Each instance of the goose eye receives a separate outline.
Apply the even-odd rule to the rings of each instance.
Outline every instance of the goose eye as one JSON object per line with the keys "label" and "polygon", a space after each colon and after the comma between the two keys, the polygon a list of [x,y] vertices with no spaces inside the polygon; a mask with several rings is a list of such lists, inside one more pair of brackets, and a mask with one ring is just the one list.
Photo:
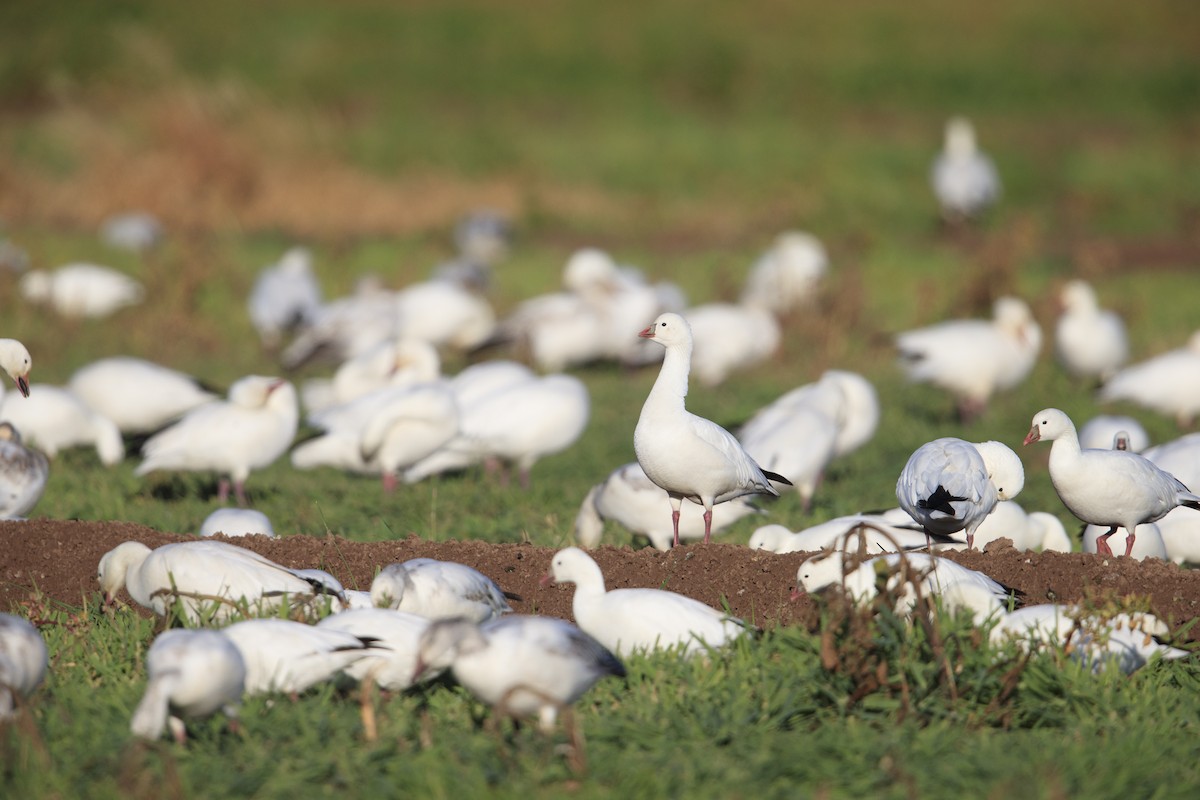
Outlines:
{"label": "goose eye", "polygon": [[667,327],[667,323],[665,321],[661,323],[661,327]]}

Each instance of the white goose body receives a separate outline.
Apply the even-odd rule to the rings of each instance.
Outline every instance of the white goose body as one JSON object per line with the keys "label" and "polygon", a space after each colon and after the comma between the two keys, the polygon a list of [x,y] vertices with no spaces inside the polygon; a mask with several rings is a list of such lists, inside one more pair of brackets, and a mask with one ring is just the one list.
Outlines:
{"label": "white goose body", "polygon": [[994,165],[989,157],[977,148],[973,126],[964,118],[953,118],[946,124],[944,148],[933,162],[930,174],[930,181],[945,220],[954,222],[978,216],[995,202],[1000,192],[1000,182]]}
{"label": "white goose body", "polygon": [[64,387],[38,384],[28,387],[31,394],[36,393],[36,404],[6,393],[0,401],[0,419],[8,420],[20,431],[25,442],[40,449],[50,458],[54,458],[60,450],[82,446],[93,446],[104,466],[114,466],[123,460],[125,453],[124,443],[118,428],[111,420],[95,412],[72,392]]}
{"label": "white goose body", "polygon": [[[576,539],[585,549],[599,546],[605,520],[615,521],[634,533],[646,536],[656,549],[664,551],[672,548],[673,534],[670,520],[664,512],[662,489],[650,480],[636,461],[615,469],[603,482],[591,489],[581,505],[575,524]],[[713,507],[712,532],[718,532],[747,515],[762,513],[746,498],[739,498]],[[680,508],[680,539],[701,539],[704,534],[703,511],[698,505],[689,504]]]}
{"label": "white goose body", "polygon": [[1149,445],[1149,435],[1141,423],[1132,417],[1121,415],[1099,415],[1092,418],[1078,429],[1081,449],[1108,449],[1114,447],[1115,436],[1123,432],[1127,439],[1125,448],[1141,454]]}
{"label": "white goose body", "polygon": [[68,264],[51,271],[33,270],[21,277],[20,289],[24,298],[33,302],[49,304],[59,314],[69,317],[105,317],[124,307],[140,303],[144,296],[144,289],[138,281],[111,268],[87,263]]}
{"label": "white goose body", "polygon": [[1000,501],[976,529],[974,543],[981,550],[989,543],[1001,538],[1011,539],[1016,550],[1071,552],[1073,544],[1064,527],[1057,517],[1045,512],[1026,513],[1022,507],[1014,501]]}
{"label": "white goose body", "polygon": [[330,680],[356,662],[369,656],[373,646],[371,640],[347,632],[281,619],[253,619],[232,624],[221,631],[240,651],[246,667],[245,692],[248,696],[278,693],[297,695],[319,683]]}
{"label": "white goose body", "polygon": [[134,735],[144,739],[155,740],[161,737],[164,727],[169,727],[176,741],[182,744],[186,737],[184,718],[202,718],[221,710],[232,720],[236,718],[247,675],[245,662],[235,644],[220,631],[206,630],[172,629],[159,634],[146,654],[147,685],[143,696],[132,716],[130,728]]}
{"label": "white goose body", "polygon": [[512,611],[504,592],[495,582],[475,569],[461,563],[424,558],[420,558],[384,567],[371,584],[371,599],[377,607],[391,608],[432,619],[463,617],[476,622],[481,622]]}
{"label": "white goose body", "polygon": [[203,609],[215,607],[214,619],[225,619],[239,611],[233,605],[245,603],[251,611],[268,612],[284,602],[310,598],[316,591],[312,583],[297,576],[295,572],[249,550],[217,540],[204,539],[164,545],[154,550],[138,542],[125,542],[104,555],[99,562],[98,575],[106,600],[110,601],[123,586],[134,601],[160,615],[165,615],[174,602],[172,591],[178,591],[185,615],[192,623],[201,619]]}
{"label": "white goose body", "polygon": [[1109,528],[1098,547],[1099,552],[1111,555],[1106,539],[1120,527],[1135,533],[1126,538],[1128,555],[1134,543],[1138,524],[1159,520],[1173,509],[1182,505],[1200,510],[1200,497],[1192,493],[1181,481],[1138,454],[1124,450],[1081,449],[1075,427],[1068,416],[1060,410],[1051,408],[1035,414],[1025,444],[1043,440],[1052,442],[1049,463],[1051,480],[1058,495],[1069,510],[1084,522]]}
{"label": "white goose body", "polygon": [[665,346],[666,352],[660,372],[643,406],[634,434],[634,446],[638,461],[647,476],[668,494],[673,515],[674,545],[679,544],[678,521],[682,499],[704,505],[705,510],[705,544],[710,540],[713,505],[751,494],[780,495],[769,479],[788,480],[779,476],[765,474],[733,435],[717,424],[688,412],[685,407],[692,348],[691,332],[686,320],[677,313],[665,313],[639,335]]}
{"label": "white goose body", "polygon": [[232,537],[251,535],[263,535],[274,539],[276,535],[269,517],[261,511],[245,508],[233,508],[219,508],[210,513],[202,523],[198,533],[200,537],[207,538],[219,533]]}
{"label": "white goose body", "polygon": [[1200,411],[1200,330],[1191,335],[1185,346],[1129,366],[1116,373],[1099,389],[1098,398],[1101,402],[1124,400],[1175,418],[1181,427],[1189,427]]}
{"label": "white goose body", "polygon": [[419,651],[421,667],[449,668],[457,681],[478,698],[501,712],[518,717],[536,716],[543,731],[552,729],[560,710],[573,703],[599,680],[609,675],[622,677],[626,674],[623,664],[599,642],[568,622],[554,618],[517,615],[479,624],[459,619],[433,622],[421,637]]}
{"label": "white goose body", "polygon": [[[969,569],[947,559],[923,553],[890,553],[865,560],[853,568],[849,568],[846,554],[837,550],[807,559],[800,567],[797,574],[797,589],[812,593],[834,586],[843,586],[851,599],[860,604],[866,604],[878,595],[877,566],[881,561],[892,574],[886,584],[899,594],[897,613],[907,613],[916,597],[914,583],[919,585],[922,596],[945,593],[953,587],[964,585],[1001,603],[1007,598],[1008,592],[1004,587],[983,573]],[[910,572],[906,581],[902,567],[906,563]]]}
{"label": "white goose body", "polygon": [[49,475],[49,464],[45,454],[23,445],[19,431],[9,422],[0,422],[0,519],[22,518],[34,507],[44,492]]}
{"label": "white goose body", "polygon": [[[929,543],[928,537],[919,527],[914,530],[912,521],[905,512],[899,510],[898,514],[857,514],[838,517],[794,533],[779,525],[764,526],[754,532],[749,541],[749,548],[767,550],[775,553],[816,552],[829,548],[856,553],[861,545],[868,554],[923,548]],[[935,543],[934,548],[942,546]]]}
{"label": "white goose body", "polygon": [[48,651],[40,632],[26,618],[0,612],[0,724],[14,716],[16,705],[20,698],[28,697],[44,680],[48,663]]}
{"label": "white goose body", "polygon": [[173,425],[147,440],[142,451],[144,459],[134,473],[140,476],[156,470],[211,471],[221,475],[220,502],[226,499],[228,488],[225,476],[232,480],[240,503],[245,505],[244,484],[252,470],[265,468],[285,452],[295,436],[298,427],[299,415],[296,393],[291,383],[273,377],[247,376],[233,383],[226,401],[215,401],[194,409]]}
{"label": "white goose body", "polygon": [[897,481],[896,494],[900,506],[929,533],[944,535],[965,531],[968,547],[973,546],[975,531],[1000,500],[1011,499],[1024,487],[1024,475],[1020,460],[1009,448],[997,442],[971,443],[952,437],[944,437],[922,445],[910,457]]}
{"label": "white goose body", "polygon": [[317,628],[340,631],[371,641],[372,646],[364,657],[352,663],[344,669],[345,673],[357,681],[372,680],[382,689],[389,691],[402,691],[413,685],[416,674],[419,644],[422,635],[432,622],[429,618],[397,610],[376,608],[362,608],[343,611],[326,617],[318,623]]}
{"label": "white goose body", "polygon": [[1055,352],[1060,363],[1072,376],[1104,379],[1111,375],[1128,359],[1129,343],[1124,323],[1115,312],[1100,308],[1093,287],[1081,280],[1073,280],[1066,285],[1060,294],[1060,300],[1063,310],[1055,326]]}
{"label": "white goose body", "polygon": [[773,244],[751,267],[741,297],[741,303],[768,309],[777,314],[785,314],[813,303],[821,281],[829,270],[828,254],[818,238],[806,232],[789,231],[779,235]]}
{"label": "white goose body", "polygon": [[156,430],[196,407],[217,399],[217,395],[200,387],[195,378],[186,374],[140,358],[124,356],[101,359],[76,370],[66,387],[95,412],[112,421],[122,433],[144,433]]}
{"label": "white goose body", "polygon": [[777,351],[781,340],[781,330],[773,314],[765,308],[725,303],[713,303],[688,309],[685,314],[693,338],[695,358],[691,365],[699,381],[707,386],[716,386],[722,383],[735,371],[742,370],[766,360]]}
{"label": "white goose body", "polygon": [[558,583],[574,583],[573,614],[580,628],[618,656],[640,651],[680,647],[683,653],[690,655],[708,648],[721,648],[748,630],[744,622],[681,594],[652,588],[634,588],[606,591],[602,572],[594,560],[579,548],[569,547],[555,554],[547,577]]}
{"label": "white goose body", "polygon": [[247,308],[251,322],[265,346],[274,348],[281,344],[283,337],[295,329],[306,327],[315,319],[322,305],[322,292],[312,268],[312,254],[306,247],[292,247],[278,261],[264,268],[259,272],[247,301]]}

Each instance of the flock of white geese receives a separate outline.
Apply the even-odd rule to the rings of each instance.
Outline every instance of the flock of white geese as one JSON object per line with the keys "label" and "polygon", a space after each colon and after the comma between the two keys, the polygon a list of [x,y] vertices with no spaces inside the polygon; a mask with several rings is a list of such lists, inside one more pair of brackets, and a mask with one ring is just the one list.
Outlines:
{"label": "flock of white geese", "polygon": [[[685,408],[690,377],[709,387],[776,352],[780,339],[778,316],[810,302],[828,266],[821,243],[808,234],[787,233],[752,267],[740,302],[687,307],[679,287],[654,283],[597,249],[580,250],[566,263],[562,291],[532,299],[499,320],[481,293],[501,244],[503,228],[485,214],[460,230],[461,255],[426,282],[395,292],[367,284],[350,296],[324,303],[306,251],[293,250],[259,276],[248,311],[265,344],[281,347],[285,365],[331,356],[341,364],[330,377],[300,386],[274,376],[243,376],[222,399],[184,373],[134,357],[107,358],[81,368],[65,386],[29,385],[32,357],[19,341],[0,339],[0,364],[21,393],[0,397],[0,518],[19,518],[36,506],[52,457],[65,446],[92,445],[105,465],[124,460],[126,435],[147,434],[136,473],[181,470],[217,473],[219,503],[233,495],[244,507],[248,477],[288,453],[296,469],[326,466],[380,476],[385,488],[478,464],[515,471],[524,485],[539,458],[571,447],[589,422],[589,397],[584,383],[562,370],[605,359],[632,366],[662,362],[633,434],[637,462],[619,466],[584,498],[575,527],[580,545],[595,547],[606,519],[618,522],[664,549],[717,532],[756,510],[748,498],[794,490],[807,506],[830,462],[869,442],[879,421],[879,402],[871,383],[856,373],[835,369],[764,407],[735,434]],[[368,593],[350,591],[326,571],[289,569],[230,543],[203,538],[153,549],[128,541],[103,556],[97,574],[108,602],[123,588],[136,603],[194,626],[160,634],[147,653],[148,686],[130,721],[135,736],[186,738],[185,720],[222,710],[233,719],[244,695],[299,692],[340,675],[399,691],[448,671],[483,702],[548,726],[598,679],[625,674],[621,658],[633,652],[668,649],[682,657],[722,648],[752,630],[745,622],[678,594],[651,588],[607,590],[599,566],[583,549],[571,546],[554,554],[544,582],[574,583],[574,625],[562,620],[513,614],[506,593],[492,579],[462,564],[419,559],[382,568]],[[1071,549],[1061,523],[1045,512],[1026,513],[1012,501],[1025,484],[1021,459],[1005,444],[944,437],[920,446],[898,473],[896,510],[834,519],[800,532],[769,524],[755,532],[750,546],[782,552],[820,550],[797,571],[797,593],[839,587],[855,602],[871,601],[883,568],[899,614],[914,613],[917,597],[937,594],[946,608],[968,610],[998,644],[1013,639],[1024,647],[1063,646],[1094,669],[1113,662],[1128,673],[1153,658],[1189,655],[1156,640],[1169,632],[1152,614],[1100,616],[1050,603],[1010,610],[1014,598],[994,580],[935,555],[940,548],[970,548],[1003,537],[1030,549]],[[1090,549],[1113,556],[1111,541],[1123,545],[1123,555],[1199,560],[1200,498],[1184,484],[1200,482],[1200,437],[1186,436],[1139,455],[1145,437],[1135,420],[1102,418],[1082,438],[1065,412],[1049,407],[1034,415],[1024,443],[1051,442],[1050,478],[1065,507],[1090,527]],[[907,376],[951,393],[964,419],[984,413],[991,397],[1026,380],[1042,347],[1042,332],[1024,300],[997,299],[992,320],[953,320],[898,335],[894,343]],[[1103,381],[1100,400],[1125,399],[1189,423],[1200,408],[1200,331],[1184,347],[1131,366],[1123,322],[1082,281],[1067,284],[1054,340],[1057,357],[1070,374]],[[96,265],[78,264],[22,278],[25,295],[69,315],[96,316],[142,300],[141,287]],[[996,197],[999,184],[964,122],[954,121],[932,177],[946,216],[973,216]],[[46,645],[27,620],[0,617],[0,720],[41,683],[46,669]],[[494,341],[517,342],[532,364],[489,360],[444,377],[438,352],[472,349]],[[271,532],[269,519],[249,509],[219,509],[201,533]],[[309,607],[317,624],[255,617],[284,605]],[[318,436],[293,447],[303,406]]]}

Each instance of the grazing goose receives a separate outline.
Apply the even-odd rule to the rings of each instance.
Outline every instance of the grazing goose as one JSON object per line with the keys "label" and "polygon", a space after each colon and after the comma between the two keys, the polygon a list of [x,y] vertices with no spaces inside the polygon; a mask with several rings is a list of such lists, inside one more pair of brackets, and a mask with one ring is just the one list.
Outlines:
{"label": "grazing goose", "polygon": [[64,387],[40,384],[26,389],[33,395],[32,389],[36,387],[36,402],[26,402],[6,393],[0,400],[0,419],[8,420],[20,431],[25,442],[40,449],[50,458],[54,458],[60,450],[81,446],[95,447],[99,460],[106,466],[114,466],[124,460],[125,448],[120,431],[112,421],[94,411],[72,392]]}
{"label": "grazing goose", "polygon": [[1127,360],[1129,353],[1129,343],[1124,323],[1114,311],[1101,309],[1093,289],[1086,281],[1074,280],[1065,285],[1059,296],[1062,312],[1057,321],[1055,331],[1055,353],[1062,366],[1074,377],[1104,379],[1112,375]]}
{"label": "grazing goose", "polygon": [[164,727],[168,727],[180,746],[186,742],[185,718],[203,718],[221,709],[234,726],[247,675],[247,668],[240,651],[223,632],[209,630],[174,629],[160,633],[146,653],[147,687],[131,719],[130,731],[139,738],[155,740],[162,736]]}
{"label": "grazing goose", "polygon": [[23,297],[32,302],[49,304],[58,313],[67,317],[105,317],[124,307],[140,303],[144,295],[143,286],[133,278],[109,268],[87,263],[72,263],[52,271],[31,270],[21,278],[19,285]]}
{"label": "grazing goose", "polygon": [[553,728],[559,712],[572,704],[598,681],[607,676],[625,677],[625,669],[620,660],[595,639],[568,622],[556,618],[516,615],[479,624],[465,619],[452,619],[433,622],[420,637],[418,671],[423,672],[428,668],[449,669],[460,684],[498,712],[518,717],[537,716],[540,729],[548,731]]}
{"label": "grazing goose", "polygon": [[202,523],[199,532],[200,537],[207,538],[219,533],[231,537],[251,535],[263,535],[274,539],[276,535],[269,517],[261,511],[243,508],[218,508],[209,514]]}
{"label": "grazing goose", "polygon": [[1145,408],[1174,417],[1181,428],[1189,427],[1200,410],[1200,330],[1191,335],[1185,346],[1122,369],[1108,380],[1098,392],[1098,399],[1102,402],[1125,400]]}
{"label": "grazing goose", "polygon": [[771,312],[763,308],[729,303],[713,303],[688,309],[685,313],[694,348],[694,359],[691,364],[699,381],[706,386],[714,387],[724,382],[732,372],[745,369],[766,360],[777,351],[781,340],[779,323]]}
{"label": "grazing goose", "polygon": [[344,672],[356,681],[372,680],[384,691],[402,691],[412,686],[418,673],[417,663],[420,638],[432,622],[429,618],[397,610],[376,608],[361,608],[344,611],[326,617],[318,623],[317,628],[342,631],[372,642],[372,646],[364,657],[345,667]]}
{"label": "grazing goose", "polygon": [[427,342],[415,339],[391,338],[340,364],[332,379],[316,379],[305,382],[301,393],[304,406],[310,416],[329,408],[342,406],[360,397],[388,387],[405,387],[435,381],[440,377],[441,361],[436,349]]}
{"label": "grazing goose", "polygon": [[1014,297],[1001,297],[994,302],[992,320],[953,320],[899,334],[895,340],[906,376],[911,382],[928,383],[950,392],[956,397],[959,416],[964,421],[970,421],[983,412],[994,392],[1010,389],[1022,382],[1031,372],[1040,349],[1042,333],[1027,304]]}
{"label": "grazing goose", "polygon": [[107,552],[99,561],[98,578],[107,603],[111,603],[120,589],[125,586],[134,602],[164,616],[174,605],[176,593],[188,621],[195,622],[203,618],[202,610],[213,608],[213,619],[225,619],[239,611],[237,605],[244,604],[252,611],[270,611],[290,600],[306,600],[326,589],[322,583],[306,580],[287,568],[249,550],[217,540],[204,539],[164,545],[154,550],[139,542],[126,542]]}
{"label": "grazing goose", "polygon": [[[794,533],[781,525],[770,525],[760,528],[753,533],[748,544],[751,549],[762,549],[777,553],[804,552],[815,552],[831,548],[856,553],[862,546],[867,554],[874,554],[927,547],[930,538],[918,527],[914,528],[912,520],[901,510],[879,514],[858,514],[838,517]],[[934,547],[947,545],[947,539],[939,538]]]}
{"label": "grazing goose", "polygon": [[69,380],[67,388],[94,412],[112,421],[123,434],[136,434],[154,431],[173,421],[192,409],[217,399],[217,395],[201,387],[195,378],[187,374],[140,358],[121,356],[95,361],[77,370]]}
{"label": "grazing goose", "polygon": [[511,612],[507,594],[491,579],[474,569],[461,563],[424,558],[418,558],[384,567],[373,581],[370,590],[373,603],[378,607],[390,608],[433,619],[462,617],[479,623]]}
{"label": "grazing goose", "polygon": [[144,459],[134,472],[138,477],[157,470],[214,471],[220,474],[218,502],[224,503],[228,498],[231,479],[238,503],[246,506],[244,484],[252,470],[265,468],[285,452],[295,436],[298,427],[299,413],[295,389],[291,383],[277,378],[249,375],[238,380],[230,387],[227,401],[214,401],[194,409],[173,425],[147,440],[142,449]]}
{"label": "grazing goose", "polygon": [[374,646],[373,640],[346,632],[283,619],[253,619],[235,623],[223,629],[222,633],[231,640],[240,652],[245,663],[245,695],[250,696],[278,693],[296,696],[319,683],[330,680],[356,662],[369,656]]}
{"label": "grazing goose", "polygon": [[1000,182],[991,159],[977,148],[974,128],[969,121],[959,116],[949,120],[945,129],[944,147],[933,163],[930,174],[931,184],[945,221],[955,223],[979,216],[996,201],[1000,192]]}
{"label": "grazing goose", "polygon": [[489,339],[496,327],[495,313],[486,299],[453,283],[444,281],[429,281],[411,285],[396,293],[396,335],[428,342],[436,347],[467,351],[479,346]]}
{"label": "grazing goose", "polygon": [[1024,473],[1020,460],[1012,450],[998,442],[971,443],[952,437],[944,437],[922,445],[910,457],[897,481],[896,494],[900,506],[930,534],[947,535],[964,530],[968,548],[973,547],[975,531],[1000,500],[1013,499],[1024,486]]}
{"label": "grazing goose", "polygon": [[28,377],[32,367],[31,355],[25,346],[17,340],[8,338],[0,338],[0,366],[14,382],[23,397],[29,397],[29,388]]}
{"label": "grazing goose", "polygon": [[1126,528],[1126,556],[1132,552],[1138,524],[1157,521],[1179,505],[1200,510],[1200,497],[1190,491],[1181,481],[1138,454],[1123,450],[1081,449],[1074,424],[1063,411],[1049,407],[1033,417],[1031,429],[1023,441],[1025,445],[1039,441],[1052,441],[1049,468],[1052,484],[1063,503],[1076,517],[1089,524],[1106,526],[1109,530],[1098,538],[1097,549],[1102,554],[1113,555],[1106,540],[1120,528]]}
{"label": "grazing goose", "polygon": [[732,434],[711,421],[688,412],[685,406],[692,355],[692,334],[687,321],[680,315],[670,312],[661,315],[638,335],[664,346],[665,356],[659,375],[644,404],[634,433],[634,446],[638,462],[650,480],[667,492],[672,510],[673,545],[679,545],[679,519],[682,500],[687,499],[704,506],[705,544],[710,543],[713,505],[751,494],[779,495],[770,480],[790,485],[788,478],[761,469]]}
{"label": "grazing goose", "polygon": [[17,702],[27,697],[41,684],[47,671],[48,651],[41,634],[27,619],[10,614],[0,612],[0,723],[15,716]]}
{"label": "grazing goose", "polygon": [[678,646],[688,655],[708,649],[722,647],[749,630],[746,623],[689,597],[668,591],[650,588],[631,588],[606,591],[601,569],[588,554],[575,546],[558,551],[553,557],[549,572],[542,580],[542,586],[554,583],[574,583],[573,614],[580,628],[618,656],[637,651],[664,649]]}
{"label": "grazing goose", "polygon": [[396,293],[382,287],[378,280],[368,277],[359,280],[353,294],[327,302],[315,311],[309,322],[281,352],[280,361],[284,368],[290,370],[296,369],[313,360],[328,360],[339,363],[356,356],[397,334]]}
{"label": "grazing goose", "polygon": [[828,256],[824,247],[818,238],[806,232],[788,231],[779,235],[773,244],[752,266],[740,299],[744,305],[765,308],[776,314],[785,314],[813,304],[821,281],[829,271]]}
{"label": "grazing goose", "polygon": [[[634,533],[646,536],[657,550],[667,551],[672,547],[672,527],[663,511],[662,490],[649,479],[636,461],[615,469],[602,483],[592,487],[582,503],[575,522],[575,536],[580,545],[586,548],[594,548],[599,545],[606,519],[617,522]],[[747,515],[763,513],[744,497],[713,507],[712,531],[716,533]],[[704,533],[702,509],[692,503],[681,508],[679,531],[681,539],[701,539]]]}
{"label": "grazing goose", "polygon": [[20,434],[11,422],[0,422],[0,519],[10,519],[21,518],[34,507],[44,492],[49,475],[49,466],[47,457],[39,451],[25,447],[22,443]]}
{"label": "grazing goose", "polygon": [[264,346],[273,349],[280,345],[284,336],[310,325],[316,317],[321,307],[323,295],[312,268],[313,260],[311,252],[305,247],[293,247],[285,252],[279,261],[264,268],[259,272],[247,301],[249,317]]}

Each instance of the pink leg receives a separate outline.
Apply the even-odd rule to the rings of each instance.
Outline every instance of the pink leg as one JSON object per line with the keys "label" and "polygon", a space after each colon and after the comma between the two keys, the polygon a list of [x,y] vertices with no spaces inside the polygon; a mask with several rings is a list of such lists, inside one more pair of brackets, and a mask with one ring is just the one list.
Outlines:
{"label": "pink leg", "polygon": [[678,508],[673,508],[672,516],[674,535],[674,547],[678,547],[680,543],[679,529],[680,509]]}
{"label": "pink leg", "polygon": [[1124,556],[1129,557],[1133,549],[1136,536],[1135,531],[1131,530],[1127,533],[1126,549]]}
{"label": "pink leg", "polygon": [[966,537],[968,550],[974,549],[973,548],[974,533],[973,532],[967,533]]}
{"label": "pink leg", "polygon": [[391,472],[384,472],[381,478],[382,488],[384,492],[389,494],[394,492],[397,487],[397,478],[395,474]]}
{"label": "pink leg", "polygon": [[225,504],[228,500],[230,489],[230,483],[227,479],[221,478],[218,482],[218,494],[217,499],[220,504]]}
{"label": "pink leg", "polygon": [[238,504],[243,507],[249,506],[246,498],[243,481],[236,481],[234,484],[234,489]]}
{"label": "pink leg", "polygon": [[1098,537],[1096,543],[1097,549],[1097,553],[1102,555],[1113,556],[1114,554],[1108,542],[1108,538],[1116,532],[1117,526],[1112,526],[1108,532]]}
{"label": "pink leg", "polygon": [[703,516],[705,526],[704,543],[709,545],[711,534],[712,512],[711,507],[706,507]]}

